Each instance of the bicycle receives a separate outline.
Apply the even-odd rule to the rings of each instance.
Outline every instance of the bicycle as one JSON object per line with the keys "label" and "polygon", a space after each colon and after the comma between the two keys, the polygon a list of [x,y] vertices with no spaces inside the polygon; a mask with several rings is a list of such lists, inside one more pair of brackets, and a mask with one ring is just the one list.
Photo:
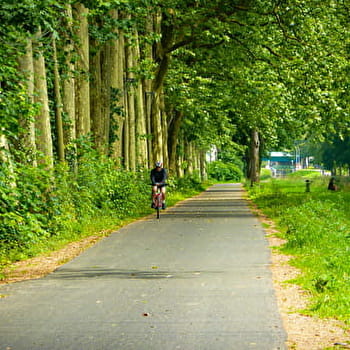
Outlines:
{"label": "bicycle", "polygon": [[[163,195],[161,191],[161,187],[162,185],[164,186],[167,184],[156,184],[157,186],[157,192],[153,193],[152,196],[152,206],[157,212],[157,219],[160,219],[160,210],[164,209],[163,208],[164,201],[163,200]],[[153,184],[152,186],[154,186]]]}

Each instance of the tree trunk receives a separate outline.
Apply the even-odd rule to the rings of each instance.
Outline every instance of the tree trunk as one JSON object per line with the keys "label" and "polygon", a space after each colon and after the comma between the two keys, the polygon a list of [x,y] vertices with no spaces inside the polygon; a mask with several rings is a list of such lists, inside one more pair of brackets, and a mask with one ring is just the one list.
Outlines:
{"label": "tree trunk", "polygon": [[206,166],[206,152],[203,150],[201,150],[200,153],[200,173],[201,181],[206,181],[208,179],[207,175]]}
{"label": "tree trunk", "polygon": [[77,154],[76,149],[76,144],[72,142],[76,139],[75,107],[75,83],[73,75],[75,68],[72,58],[74,47],[72,43],[72,9],[69,3],[66,7],[66,14],[65,18],[67,21],[65,25],[67,29],[68,35],[66,42],[63,48],[65,55],[65,64],[64,79],[62,79],[62,94],[63,110],[65,117],[64,138],[66,157],[74,170],[77,166],[76,157]]}
{"label": "tree trunk", "polygon": [[158,160],[162,160],[162,138],[161,121],[161,117],[159,105],[159,93],[155,92],[155,96],[153,100],[152,101],[151,114],[152,136],[152,147],[153,159]]}
{"label": "tree trunk", "polygon": [[[113,142],[112,147],[112,156],[120,161],[122,160],[123,126],[124,121],[123,112],[125,111],[124,98],[124,84],[123,73],[125,64],[124,45],[124,39],[123,32],[119,31],[119,35],[118,39],[111,42],[111,78],[112,100],[111,102],[113,107],[112,119],[114,128],[111,130]],[[112,16],[116,19],[118,18],[118,13],[115,11]]]}
{"label": "tree trunk", "polygon": [[16,186],[16,182],[14,174],[13,163],[12,157],[11,157],[8,143],[7,139],[5,135],[1,133],[4,130],[0,130],[0,163],[6,164],[9,170],[9,178],[6,179],[11,188],[15,188]]}
{"label": "tree trunk", "polygon": [[137,164],[142,168],[148,168],[148,156],[147,137],[146,118],[145,114],[144,101],[143,95],[144,96],[142,84],[138,84],[136,92],[136,125],[137,155],[138,159],[137,160]]}
{"label": "tree trunk", "polygon": [[184,140],[184,161],[185,165],[183,171],[184,169],[184,175],[191,175],[192,173],[192,149],[190,141]]}
{"label": "tree trunk", "polygon": [[[144,95],[143,84],[139,81],[135,89],[135,104],[136,126],[136,146],[137,166],[141,168],[146,168],[148,160],[147,142],[146,133],[147,135],[146,124],[146,120],[144,102]],[[133,47],[135,66],[140,58],[140,51],[138,35],[136,39],[136,44],[134,48]]]}
{"label": "tree trunk", "polygon": [[109,42],[105,44],[101,53],[101,75],[102,79],[101,90],[102,88],[101,95],[102,100],[101,107],[101,113],[103,124],[102,136],[103,140],[103,144],[101,150],[105,156],[109,154],[110,146],[109,138],[110,132],[111,104],[111,50],[111,46]]}
{"label": "tree trunk", "polygon": [[260,171],[260,144],[259,135],[258,131],[254,129],[251,133],[250,151],[249,164],[249,170],[248,177],[250,181],[252,186],[259,181],[260,175],[259,177]]}
{"label": "tree trunk", "polygon": [[[167,132],[167,130],[163,130],[164,125],[162,122],[162,97],[165,77],[168,71],[171,55],[169,51],[174,39],[174,34],[173,27],[168,25],[167,19],[165,13],[156,15],[154,22],[154,32],[162,34],[162,40],[156,43],[154,50],[155,53],[153,58],[154,62],[157,62],[157,68],[155,72],[155,76],[152,82],[152,92],[154,93],[154,97],[152,100],[151,114],[152,136],[153,134],[152,144],[153,158],[160,161],[165,156],[164,152],[163,137],[163,132]],[[163,160],[167,162],[167,159]]]}
{"label": "tree trunk", "polygon": [[193,174],[195,163],[194,147],[192,142],[188,142],[188,151],[186,152],[188,155],[188,159],[187,157],[188,162],[187,173],[189,175],[193,175]]}
{"label": "tree trunk", "polygon": [[126,81],[125,83],[124,94],[123,99],[124,97],[124,104],[125,108],[124,113],[123,134],[123,151],[122,155],[124,166],[126,170],[129,170],[129,163],[130,165],[129,156],[130,155],[129,148],[130,145],[129,140],[130,133],[129,130],[129,118],[128,97],[128,86]]}
{"label": "tree trunk", "polygon": [[150,169],[154,165],[153,150],[152,146],[153,142],[152,128],[151,117],[151,111],[152,105],[153,93],[151,90],[151,85],[148,84],[148,82],[145,82],[145,104],[146,126],[147,139],[148,161],[148,166]]}
{"label": "tree trunk", "polygon": [[179,134],[181,123],[183,119],[184,114],[181,112],[175,110],[173,113],[173,117],[170,124],[169,129],[168,143],[169,157],[169,172],[171,173],[175,173],[176,169],[176,162],[177,156],[176,151],[178,143],[179,138]]}
{"label": "tree trunk", "polygon": [[52,39],[53,56],[54,70],[54,84],[55,106],[55,117],[56,127],[57,149],[58,157],[59,161],[64,162],[65,158],[64,141],[63,133],[62,110],[62,101],[60,87],[60,78],[58,66],[57,55],[56,41],[54,37]]}
{"label": "tree trunk", "polygon": [[161,97],[161,120],[162,126],[161,124],[162,132],[162,157],[164,165],[164,167],[169,168],[168,146],[168,125],[167,114],[165,109],[164,94],[162,94]]}
{"label": "tree trunk", "polygon": [[135,86],[134,88],[135,81],[135,77],[132,71],[134,67],[134,63],[133,50],[131,46],[131,43],[127,41],[125,46],[126,76],[126,82],[127,92],[126,96],[127,100],[128,116],[128,129],[129,137],[128,135],[129,143],[129,169],[136,171],[136,139],[135,100]]}
{"label": "tree trunk", "polygon": [[90,43],[90,47],[93,52],[90,57],[90,106],[91,128],[92,136],[93,134],[94,145],[97,150],[101,152],[103,145],[103,122],[101,112],[101,103],[102,105],[101,90],[102,83],[101,76],[101,53],[100,49],[97,49],[98,43],[92,40]]}
{"label": "tree trunk", "polygon": [[177,150],[176,155],[176,176],[180,178],[184,176],[184,165],[185,161],[184,157],[185,149],[185,144],[183,132],[180,131],[179,133]]}
{"label": "tree trunk", "polygon": [[[154,153],[153,147],[155,135],[153,134],[152,111],[153,101],[155,97],[155,93],[153,90],[153,81],[150,79],[145,79],[143,83],[144,89],[144,100],[146,123],[147,142],[148,162],[148,167],[153,169],[156,159]],[[146,24],[146,33],[150,34],[155,33],[160,34],[159,20],[157,20],[157,16],[153,15],[149,15]],[[146,42],[144,43],[143,54],[144,58],[150,62],[157,60],[154,54],[157,44],[152,45]]]}
{"label": "tree trunk", "polygon": [[76,70],[78,73],[75,86],[75,102],[76,132],[77,138],[87,135],[90,131],[90,104],[89,81],[89,45],[88,22],[87,16],[89,11],[80,3],[75,3],[73,9],[74,9],[73,13],[75,21],[80,24],[76,29],[75,34],[77,37],[79,42],[76,49],[79,58],[76,63]]}
{"label": "tree trunk", "polygon": [[108,155],[109,151],[110,114],[110,106],[111,100],[110,96],[111,86],[111,47],[108,42],[101,46],[99,42],[91,39],[90,46],[91,55],[90,58],[90,105],[91,125],[91,129],[94,139],[95,147],[101,154]]}
{"label": "tree trunk", "polygon": [[[37,133],[36,136],[36,147],[42,153],[45,158],[40,160],[44,162],[51,168],[53,165],[53,154],[50,119],[48,95],[47,88],[46,71],[44,57],[42,53],[42,44],[37,40],[36,45],[38,49],[34,61],[34,78],[35,98],[35,102],[40,105],[39,113],[36,117],[35,125]],[[41,35],[41,30],[39,30],[36,35],[36,39],[40,39]]]}
{"label": "tree trunk", "polygon": [[[9,163],[9,150],[8,143],[7,139],[4,134],[0,134],[0,161],[4,163]],[[2,129],[1,131],[3,132],[4,130]]]}
{"label": "tree trunk", "polygon": [[[35,130],[35,121],[30,119],[19,116],[19,121],[20,127],[24,131],[20,133],[19,138],[20,148],[25,152],[25,156],[26,162],[34,166],[37,166],[36,157]],[[19,65],[19,69],[24,75],[26,79],[22,83],[25,88],[28,98],[30,103],[34,103],[34,66],[33,59],[32,42],[31,37],[27,39],[26,53],[18,59]]]}
{"label": "tree trunk", "polygon": [[[131,169],[129,167],[130,163],[129,158],[130,153],[129,150],[130,143],[129,142],[130,133],[129,130],[129,123],[128,108],[126,108],[125,113],[125,117],[123,125],[123,154],[122,152],[123,157],[123,161],[125,169],[127,170]],[[124,98],[124,103],[127,107],[128,103],[127,93],[125,93]]]}

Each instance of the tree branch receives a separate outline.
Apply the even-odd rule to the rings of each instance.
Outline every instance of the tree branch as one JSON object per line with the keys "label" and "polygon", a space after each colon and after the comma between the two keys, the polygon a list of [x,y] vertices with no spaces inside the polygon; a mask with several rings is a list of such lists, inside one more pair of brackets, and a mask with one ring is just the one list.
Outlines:
{"label": "tree branch", "polygon": [[267,49],[270,53],[276,57],[281,58],[283,58],[283,56],[274,51],[272,48],[266,45],[262,45],[263,48]]}
{"label": "tree branch", "polygon": [[303,43],[301,42],[303,41],[295,36],[294,37],[289,35],[286,31],[283,24],[281,19],[279,15],[275,12],[274,15],[277,20],[277,23],[283,34],[286,39],[288,39],[296,41],[299,43]]}

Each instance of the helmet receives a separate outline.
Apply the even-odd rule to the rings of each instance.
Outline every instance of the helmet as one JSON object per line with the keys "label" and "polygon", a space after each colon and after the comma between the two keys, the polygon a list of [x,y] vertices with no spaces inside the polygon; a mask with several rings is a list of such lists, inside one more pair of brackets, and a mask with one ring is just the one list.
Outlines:
{"label": "helmet", "polygon": [[157,161],[155,164],[156,167],[162,167],[162,162],[161,161]]}

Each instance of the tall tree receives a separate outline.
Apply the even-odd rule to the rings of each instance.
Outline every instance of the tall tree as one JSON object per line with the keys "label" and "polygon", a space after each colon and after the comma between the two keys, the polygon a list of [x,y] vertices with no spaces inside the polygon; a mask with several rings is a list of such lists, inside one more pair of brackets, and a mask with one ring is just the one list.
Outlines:
{"label": "tall tree", "polygon": [[56,130],[57,148],[58,158],[62,163],[65,159],[65,150],[63,130],[63,124],[62,115],[63,113],[62,108],[61,85],[61,81],[59,71],[59,65],[57,56],[56,39],[53,34],[52,39],[53,56],[54,74],[54,85],[55,107],[55,114]]}
{"label": "tall tree", "polygon": [[[36,157],[35,129],[35,123],[34,119],[30,115],[22,114],[19,120],[20,127],[20,131],[19,140],[21,149],[25,151],[27,162],[35,166],[37,164]],[[25,49],[25,53],[18,58],[19,65],[19,69],[22,73],[24,77],[22,83],[24,87],[29,104],[34,104],[34,66],[33,59],[32,40],[30,34],[28,34],[28,38],[25,39],[27,43]]]}
{"label": "tall tree", "polygon": [[74,28],[75,34],[78,39],[75,46],[75,49],[78,54],[78,58],[75,66],[77,73],[75,84],[75,106],[76,128],[76,134],[77,138],[87,135],[91,130],[90,113],[90,102],[89,79],[89,45],[88,22],[88,18],[87,18],[89,11],[82,3],[74,3],[73,8]]}
{"label": "tall tree", "polygon": [[[124,97],[124,92],[125,88],[124,81],[125,54],[124,45],[124,39],[123,30],[116,28],[118,29],[114,29],[115,38],[111,40],[111,69],[110,73],[111,85],[111,120],[112,124],[110,134],[112,140],[111,151],[113,157],[118,160],[122,159],[123,153],[122,155],[123,148],[122,144],[123,140],[123,127],[125,110]],[[111,15],[114,20],[122,20],[121,16],[116,9],[114,10]]]}
{"label": "tall tree", "polygon": [[102,49],[100,43],[95,39],[90,39],[90,60],[89,58],[90,66],[90,86],[89,90],[90,94],[90,110],[91,130],[94,140],[95,147],[101,152],[105,145],[102,110],[102,70],[101,55]]}
{"label": "tall tree", "polygon": [[34,80],[35,100],[40,106],[39,112],[36,118],[35,124],[37,132],[36,137],[36,147],[41,152],[45,159],[40,159],[52,167],[53,165],[53,148],[51,128],[50,120],[49,105],[47,86],[46,72],[45,61],[43,53],[43,46],[41,41],[42,37],[41,29],[39,29],[35,36],[35,50],[36,54],[33,62],[34,70]]}
{"label": "tall tree", "polygon": [[136,170],[136,121],[135,98],[135,83],[136,85],[135,76],[133,70],[135,66],[135,62],[134,51],[132,46],[135,45],[130,41],[126,40],[125,45],[126,78],[126,88],[127,86],[126,94],[128,113],[128,144],[128,150],[129,154],[128,161],[129,159],[128,168],[134,171]]}
{"label": "tall tree", "polygon": [[101,56],[101,77],[102,81],[101,88],[102,107],[101,113],[103,126],[102,133],[103,142],[102,153],[106,155],[110,154],[110,139],[109,141],[111,122],[111,80],[112,82],[110,71],[111,73],[112,59],[112,47],[109,41],[104,44],[102,49]]}
{"label": "tall tree", "polygon": [[[147,120],[145,110],[146,110],[145,101],[144,85],[142,81],[139,76],[137,77],[138,83],[135,89],[135,112],[136,120],[135,118],[136,128],[136,163],[138,167],[143,168],[147,168],[148,158],[147,131]],[[137,68],[141,60],[141,56],[139,40],[139,35],[137,35],[135,39],[135,44],[132,49],[133,49],[134,64]]]}
{"label": "tall tree", "polygon": [[73,30],[73,21],[72,8],[70,4],[67,4],[65,10],[65,16],[63,22],[63,33],[61,34],[63,39],[62,50],[64,54],[64,64],[62,68],[63,73],[62,84],[62,106],[65,122],[63,130],[64,132],[64,141],[67,154],[74,168],[76,168],[76,145],[73,140],[76,140],[76,127],[75,104],[75,87],[74,70],[75,72],[74,55]]}

